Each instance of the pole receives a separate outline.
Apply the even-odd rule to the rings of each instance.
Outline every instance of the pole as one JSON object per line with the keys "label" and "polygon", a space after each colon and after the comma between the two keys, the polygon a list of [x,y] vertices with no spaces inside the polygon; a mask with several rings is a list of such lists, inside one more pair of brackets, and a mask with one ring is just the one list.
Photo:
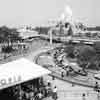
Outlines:
{"label": "pole", "polygon": [[52,45],[52,28],[49,32],[50,38],[50,45]]}
{"label": "pole", "polygon": [[22,96],[21,87],[21,83],[19,86],[19,100],[22,100]]}

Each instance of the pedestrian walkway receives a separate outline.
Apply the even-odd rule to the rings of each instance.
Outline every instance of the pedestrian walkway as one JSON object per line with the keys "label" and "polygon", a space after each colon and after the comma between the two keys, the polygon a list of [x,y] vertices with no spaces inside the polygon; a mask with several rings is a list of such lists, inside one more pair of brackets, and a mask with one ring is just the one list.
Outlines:
{"label": "pedestrian walkway", "polygon": [[[65,71],[61,68],[56,66],[54,67],[47,67],[51,72],[52,70],[52,72],[51,76],[55,76],[57,78],[67,82],[79,85],[89,87],[94,88],[96,80],[94,78],[94,81],[91,77],[93,76],[89,77],[87,76],[83,76],[77,75],[76,77],[68,76],[65,75],[62,79],[61,74],[62,71],[65,73],[67,72],[64,72]],[[45,65],[45,67],[46,67],[46,66]]]}
{"label": "pedestrian walkway", "polygon": [[[46,76],[45,75],[44,80],[50,80],[48,81],[52,82],[52,87],[57,86],[58,92],[57,91],[58,95],[58,99],[56,100],[83,100],[83,96],[82,96],[84,92],[85,94],[85,100],[99,100],[98,97],[98,93],[92,90],[94,89],[86,87],[76,85],[72,86],[72,84],[61,80],[55,78],[55,81],[54,79],[53,81],[51,76]],[[52,98],[46,98],[46,100],[52,100]]]}
{"label": "pedestrian walkway", "polygon": [[[36,54],[34,58],[34,62],[41,65],[42,66],[50,70],[51,72],[52,70],[52,72],[51,76],[55,76],[57,78],[61,79],[61,80],[69,82],[75,84],[84,86],[93,88],[95,85],[95,84],[97,80],[100,85],[100,81],[95,79],[94,76],[95,73],[96,75],[97,71],[91,71],[91,70],[87,72],[87,73],[86,77],[84,74],[84,76],[80,74],[76,73],[78,74],[74,73],[73,75],[73,73],[70,75],[65,74],[67,73],[66,70],[61,67],[60,68],[57,64],[56,66],[55,63],[50,63],[53,62],[53,60],[47,58],[50,58],[46,56],[45,58],[45,56],[42,58],[40,58],[41,54],[42,56],[44,52],[45,54],[45,51],[51,49],[49,48],[46,49],[43,49],[39,51],[36,53],[34,54]],[[64,73],[64,77],[62,79],[61,73],[63,72]],[[49,63],[47,63],[48,61]]]}

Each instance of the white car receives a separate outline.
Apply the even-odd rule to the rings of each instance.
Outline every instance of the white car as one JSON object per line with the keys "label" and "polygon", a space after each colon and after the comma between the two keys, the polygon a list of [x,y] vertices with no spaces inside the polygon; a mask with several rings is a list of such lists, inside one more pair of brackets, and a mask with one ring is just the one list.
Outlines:
{"label": "white car", "polygon": [[77,71],[82,70],[81,66],[80,68],[79,65],[76,63],[71,63],[69,64],[74,71],[79,72]]}
{"label": "white car", "polygon": [[100,74],[96,74],[95,73],[94,78],[100,80]]}

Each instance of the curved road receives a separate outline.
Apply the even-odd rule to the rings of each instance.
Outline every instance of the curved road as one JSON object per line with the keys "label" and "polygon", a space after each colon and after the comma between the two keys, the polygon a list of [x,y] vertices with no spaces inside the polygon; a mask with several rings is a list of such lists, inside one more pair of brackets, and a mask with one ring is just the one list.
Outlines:
{"label": "curved road", "polygon": [[[89,87],[93,88],[95,85],[95,83],[97,80],[100,85],[100,81],[95,79],[94,76],[94,74],[90,72],[88,72],[88,76],[85,76],[77,75],[77,77],[72,77],[68,76],[70,77],[66,77],[62,78],[61,75],[61,73],[62,69],[58,67],[54,68],[55,67],[46,67],[45,65],[45,68],[50,69],[48,70],[52,71],[51,77],[53,75],[54,77],[55,75],[55,77],[67,82],[72,83],[83,86],[88,87]],[[47,52],[47,51],[51,49],[47,49],[42,51],[41,49],[39,53],[35,55],[34,60],[34,62],[38,64],[39,62],[38,61],[40,60],[38,60],[40,56]]]}

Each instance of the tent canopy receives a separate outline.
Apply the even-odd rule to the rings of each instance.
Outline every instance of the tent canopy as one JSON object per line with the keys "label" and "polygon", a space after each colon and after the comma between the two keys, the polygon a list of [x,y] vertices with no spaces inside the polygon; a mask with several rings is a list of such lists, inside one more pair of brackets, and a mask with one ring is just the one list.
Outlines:
{"label": "tent canopy", "polygon": [[46,74],[49,74],[50,72],[50,71],[36,64],[35,64],[32,62],[24,58],[20,58],[20,59],[10,62],[9,62],[5,64],[1,64],[0,67],[0,89],[6,88],[14,85],[18,84],[34,79],[42,76]]}

